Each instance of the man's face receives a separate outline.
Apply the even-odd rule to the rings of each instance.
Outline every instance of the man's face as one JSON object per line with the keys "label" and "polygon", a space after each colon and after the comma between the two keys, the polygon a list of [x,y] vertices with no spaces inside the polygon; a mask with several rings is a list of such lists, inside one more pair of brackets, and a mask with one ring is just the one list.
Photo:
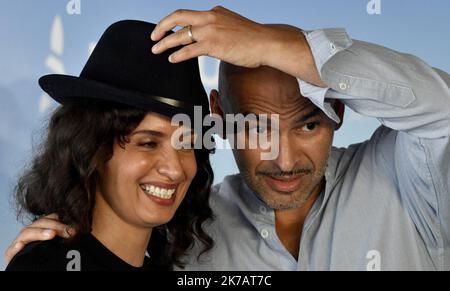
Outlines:
{"label": "man's face", "polygon": [[275,160],[265,161],[260,160],[262,151],[260,148],[254,149],[234,150],[234,155],[241,173],[249,186],[265,202],[272,208],[277,210],[301,207],[312,194],[320,191],[332,143],[334,131],[334,124],[325,114],[308,100],[300,95],[298,83],[295,78],[270,68],[265,67],[260,69],[246,70],[237,74],[230,75],[227,79],[229,83],[225,95],[221,95],[222,103],[227,101],[223,98],[230,98],[228,108],[227,113],[279,114],[279,132],[268,128],[270,135],[278,134],[280,145],[279,155]]}

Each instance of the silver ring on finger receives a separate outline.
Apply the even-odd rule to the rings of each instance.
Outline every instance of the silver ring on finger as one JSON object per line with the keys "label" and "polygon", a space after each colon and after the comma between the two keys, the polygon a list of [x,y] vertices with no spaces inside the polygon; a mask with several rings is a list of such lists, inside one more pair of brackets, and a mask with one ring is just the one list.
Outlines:
{"label": "silver ring on finger", "polygon": [[197,42],[193,35],[192,28],[192,27],[190,24],[187,28],[188,36],[191,42],[191,43],[195,43]]}

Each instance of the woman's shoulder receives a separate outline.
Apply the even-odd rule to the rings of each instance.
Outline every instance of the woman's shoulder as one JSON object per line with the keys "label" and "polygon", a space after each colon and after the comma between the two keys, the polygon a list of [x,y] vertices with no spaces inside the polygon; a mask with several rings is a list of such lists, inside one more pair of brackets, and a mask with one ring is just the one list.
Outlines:
{"label": "woman's shoulder", "polygon": [[7,266],[6,271],[65,271],[67,267],[67,262],[68,248],[63,239],[59,238],[56,238],[48,241],[42,241],[29,243],[25,248],[16,255]]}

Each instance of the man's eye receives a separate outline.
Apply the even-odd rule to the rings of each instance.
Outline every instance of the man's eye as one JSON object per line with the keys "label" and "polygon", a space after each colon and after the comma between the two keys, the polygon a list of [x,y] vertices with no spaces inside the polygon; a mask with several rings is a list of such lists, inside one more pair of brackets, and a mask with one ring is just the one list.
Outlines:
{"label": "man's eye", "polygon": [[262,126],[257,126],[249,128],[249,134],[253,134],[257,135],[260,134],[264,134],[267,130],[267,128]]}
{"label": "man's eye", "polygon": [[317,122],[311,122],[306,124],[302,127],[302,131],[306,132],[310,132],[313,131],[317,127],[319,123]]}

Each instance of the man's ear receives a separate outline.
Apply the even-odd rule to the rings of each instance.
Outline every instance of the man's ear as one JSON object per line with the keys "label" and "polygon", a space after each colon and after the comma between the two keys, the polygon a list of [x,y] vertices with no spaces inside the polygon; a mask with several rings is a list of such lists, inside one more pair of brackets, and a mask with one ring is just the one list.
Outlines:
{"label": "man's ear", "polygon": [[340,123],[336,125],[336,129],[334,130],[339,130],[341,127],[343,123],[344,119],[345,108],[345,104],[343,103],[339,100],[335,100],[334,106],[334,110],[336,114],[337,114],[340,119]]}
{"label": "man's ear", "polygon": [[226,132],[226,123],[224,122],[225,118],[225,113],[224,115],[223,109],[221,105],[220,95],[218,91],[213,89],[210,93],[210,101],[211,113],[219,116],[222,120],[222,132],[216,132],[222,139],[226,139],[225,130]]}
{"label": "man's ear", "polygon": [[210,93],[210,101],[211,113],[216,114],[223,118],[224,118],[224,113],[221,105],[219,92],[216,90],[212,90]]}

